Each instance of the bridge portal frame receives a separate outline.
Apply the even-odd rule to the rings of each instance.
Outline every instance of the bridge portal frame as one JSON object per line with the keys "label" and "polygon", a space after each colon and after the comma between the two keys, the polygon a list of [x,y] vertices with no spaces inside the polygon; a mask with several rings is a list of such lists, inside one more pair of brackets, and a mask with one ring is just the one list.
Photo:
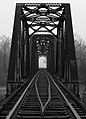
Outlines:
{"label": "bridge portal frame", "polygon": [[[16,6],[14,23],[12,40],[10,56],[9,66],[7,82],[7,95],[9,95],[13,92],[16,87],[18,87],[20,81],[20,85],[23,78],[24,79],[25,77],[29,77],[30,69],[30,58],[29,49],[30,43],[28,39],[30,39],[33,34],[39,30],[39,28],[36,30],[30,35],[29,32],[28,27],[31,27],[31,25],[28,25],[26,21],[27,20],[33,20],[32,23],[35,19],[36,20],[37,17],[31,18],[25,18],[25,14],[24,16],[23,13],[22,7],[24,7],[24,9],[27,9],[26,7],[27,5],[35,7],[33,6],[35,6],[39,8],[39,9],[43,7],[47,9],[49,13],[58,13],[59,18],[50,18],[50,19],[53,23],[53,20],[59,21],[59,24],[57,25],[54,24],[54,28],[58,29],[57,30],[57,34],[56,35],[52,32],[53,28],[52,30],[46,29],[57,39],[56,54],[56,74],[58,74],[61,78],[65,79],[65,82],[77,82],[77,85],[75,85],[75,89],[74,90],[75,94],[79,95],[78,83],[77,66],[75,53],[74,40],[73,34],[72,21],[70,8],[70,4],[61,3],[61,6],[54,10],[53,9],[49,9],[50,5],[52,7],[60,6],[59,5],[58,3],[33,3],[27,4],[25,7],[25,3],[17,3]],[[32,14],[33,12],[43,15],[44,13],[45,12],[41,13],[35,9],[31,10],[32,9],[28,9]],[[58,12],[62,7],[64,8],[63,13],[64,14],[59,14]],[[44,26],[42,25],[44,24],[40,24],[40,27]],[[44,25],[47,26],[47,24]],[[52,25],[53,24],[49,25],[52,26]],[[12,84],[13,81],[13,86]],[[18,85],[17,83],[18,81]]]}

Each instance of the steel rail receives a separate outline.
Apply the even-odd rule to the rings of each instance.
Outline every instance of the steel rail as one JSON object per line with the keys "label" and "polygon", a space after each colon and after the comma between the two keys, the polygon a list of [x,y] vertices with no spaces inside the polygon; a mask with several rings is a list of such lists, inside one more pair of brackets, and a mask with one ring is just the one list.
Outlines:
{"label": "steel rail", "polygon": [[35,87],[37,95],[40,105],[42,113],[44,112],[43,104],[42,103],[39,93],[37,86],[37,84],[38,78],[37,78],[35,83]]}
{"label": "steel rail", "polygon": [[50,82],[48,77],[47,74],[46,75],[48,82],[48,99],[44,106],[43,105],[42,101],[40,97],[37,85],[38,79],[37,77],[35,84],[36,91],[40,105],[41,105],[42,115],[44,113],[45,109],[49,103],[51,99],[50,84]]}
{"label": "steel rail", "polygon": [[12,117],[16,111],[16,110],[24,97],[26,95],[27,91],[30,87],[33,82],[38,74],[39,74],[40,70],[39,70],[30,82],[28,86],[26,88],[22,94],[19,99],[14,106],[7,116],[6,119],[14,119]]}
{"label": "steel rail", "polygon": [[[51,89],[50,85],[50,81],[48,75],[47,77],[47,73],[46,75],[48,82],[49,86],[48,84],[48,95],[49,93],[48,99],[45,105],[45,109],[51,100],[51,90],[49,89]],[[46,72],[45,71],[45,73],[46,73]]]}
{"label": "steel rail", "polygon": [[67,104],[74,115],[76,119],[81,119],[81,118],[74,108],[68,100],[61,90],[52,78],[50,74],[46,71],[46,72],[50,78],[53,83],[56,87],[60,93]]}

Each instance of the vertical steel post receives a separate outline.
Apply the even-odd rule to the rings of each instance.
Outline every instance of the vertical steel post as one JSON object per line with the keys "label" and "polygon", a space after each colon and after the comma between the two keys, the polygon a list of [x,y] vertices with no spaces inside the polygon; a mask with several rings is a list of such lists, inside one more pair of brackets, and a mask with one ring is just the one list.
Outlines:
{"label": "vertical steel post", "polygon": [[[20,27],[21,15],[20,17],[21,13],[21,4],[18,4],[17,2],[16,6],[15,15],[14,24],[13,31],[12,40],[11,47],[10,58],[9,65],[8,74],[7,81],[15,81],[15,68],[17,57],[18,42],[19,34]],[[11,88],[8,90],[7,94],[10,94],[8,93],[12,91],[10,91],[9,90],[11,90]]]}
{"label": "vertical steel post", "polygon": [[[71,81],[75,81],[76,82],[77,81],[78,83],[78,76],[77,69],[76,58],[75,54],[74,39],[73,34],[72,21],[71,17],[70,4],[65,4],[64,7],[65,5],[65,9],[66,23],[65,21],[66,29],[66,33],[67,47],[67,52],[68,62],[69,66],[67,67],[69,67],[68,71],[70,68],[70,75],[72,75],[68,77],[71,77]],[[78,90],[76,90],[75,92],[77,95],[78,91]]]}

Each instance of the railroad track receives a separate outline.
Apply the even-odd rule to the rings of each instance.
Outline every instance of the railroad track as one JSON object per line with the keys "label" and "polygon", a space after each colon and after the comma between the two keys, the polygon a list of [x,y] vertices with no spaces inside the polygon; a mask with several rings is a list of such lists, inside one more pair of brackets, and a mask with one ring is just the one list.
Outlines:
{"label": "railroad track", "polygon": [[[80,104],[82,103],[77,102],[77,98],[76,100],[73,95],[71,95],[65,87],[59,81],[55,81],[47,71],[43,69],[41,69],[34,77],[31,81],[22,92],[22,89],[21,92],[17,93],[17,95],[10,103],[5,104],[5,106],[1,108],[0,113],[0,119],[21,119],[38,118],[49,118],[66,119],[86,119],[86,112],[85,108]],[[17,100],[16,98],[17,97]]]}

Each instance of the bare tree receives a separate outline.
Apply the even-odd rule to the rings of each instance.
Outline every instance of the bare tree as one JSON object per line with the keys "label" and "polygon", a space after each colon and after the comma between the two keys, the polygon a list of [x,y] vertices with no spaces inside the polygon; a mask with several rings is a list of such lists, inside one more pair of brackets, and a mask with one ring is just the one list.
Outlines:
{"label": "bare tree", "polygon": [[80,82],[82,82],[78,85],[80,86],[79,89],[80,93],[79,91],[81,99],[86,105],[86,43],[79,35],[75,34],[75,45],[76,53],[78,68],[78,76]]}
{"label": "bare tree", "polygon": [[[81,38],[77,35],[75,35],[75,44],[76,54],[78,66],[79,70],[83,71],[86,71],[86,42]],[[85,73],[86,73],[86,72],[85,72]]]}
{"label": "bare tree", "polygon": [[6,73],[8,69],[8,65],[9,59],[10,49],[11,39],[10,38],[5,36],[6,35],[2,35],[0,38],[0,55],[1,59],[0,57],[1,61],[1,64],[2,70],[5,74]]}

